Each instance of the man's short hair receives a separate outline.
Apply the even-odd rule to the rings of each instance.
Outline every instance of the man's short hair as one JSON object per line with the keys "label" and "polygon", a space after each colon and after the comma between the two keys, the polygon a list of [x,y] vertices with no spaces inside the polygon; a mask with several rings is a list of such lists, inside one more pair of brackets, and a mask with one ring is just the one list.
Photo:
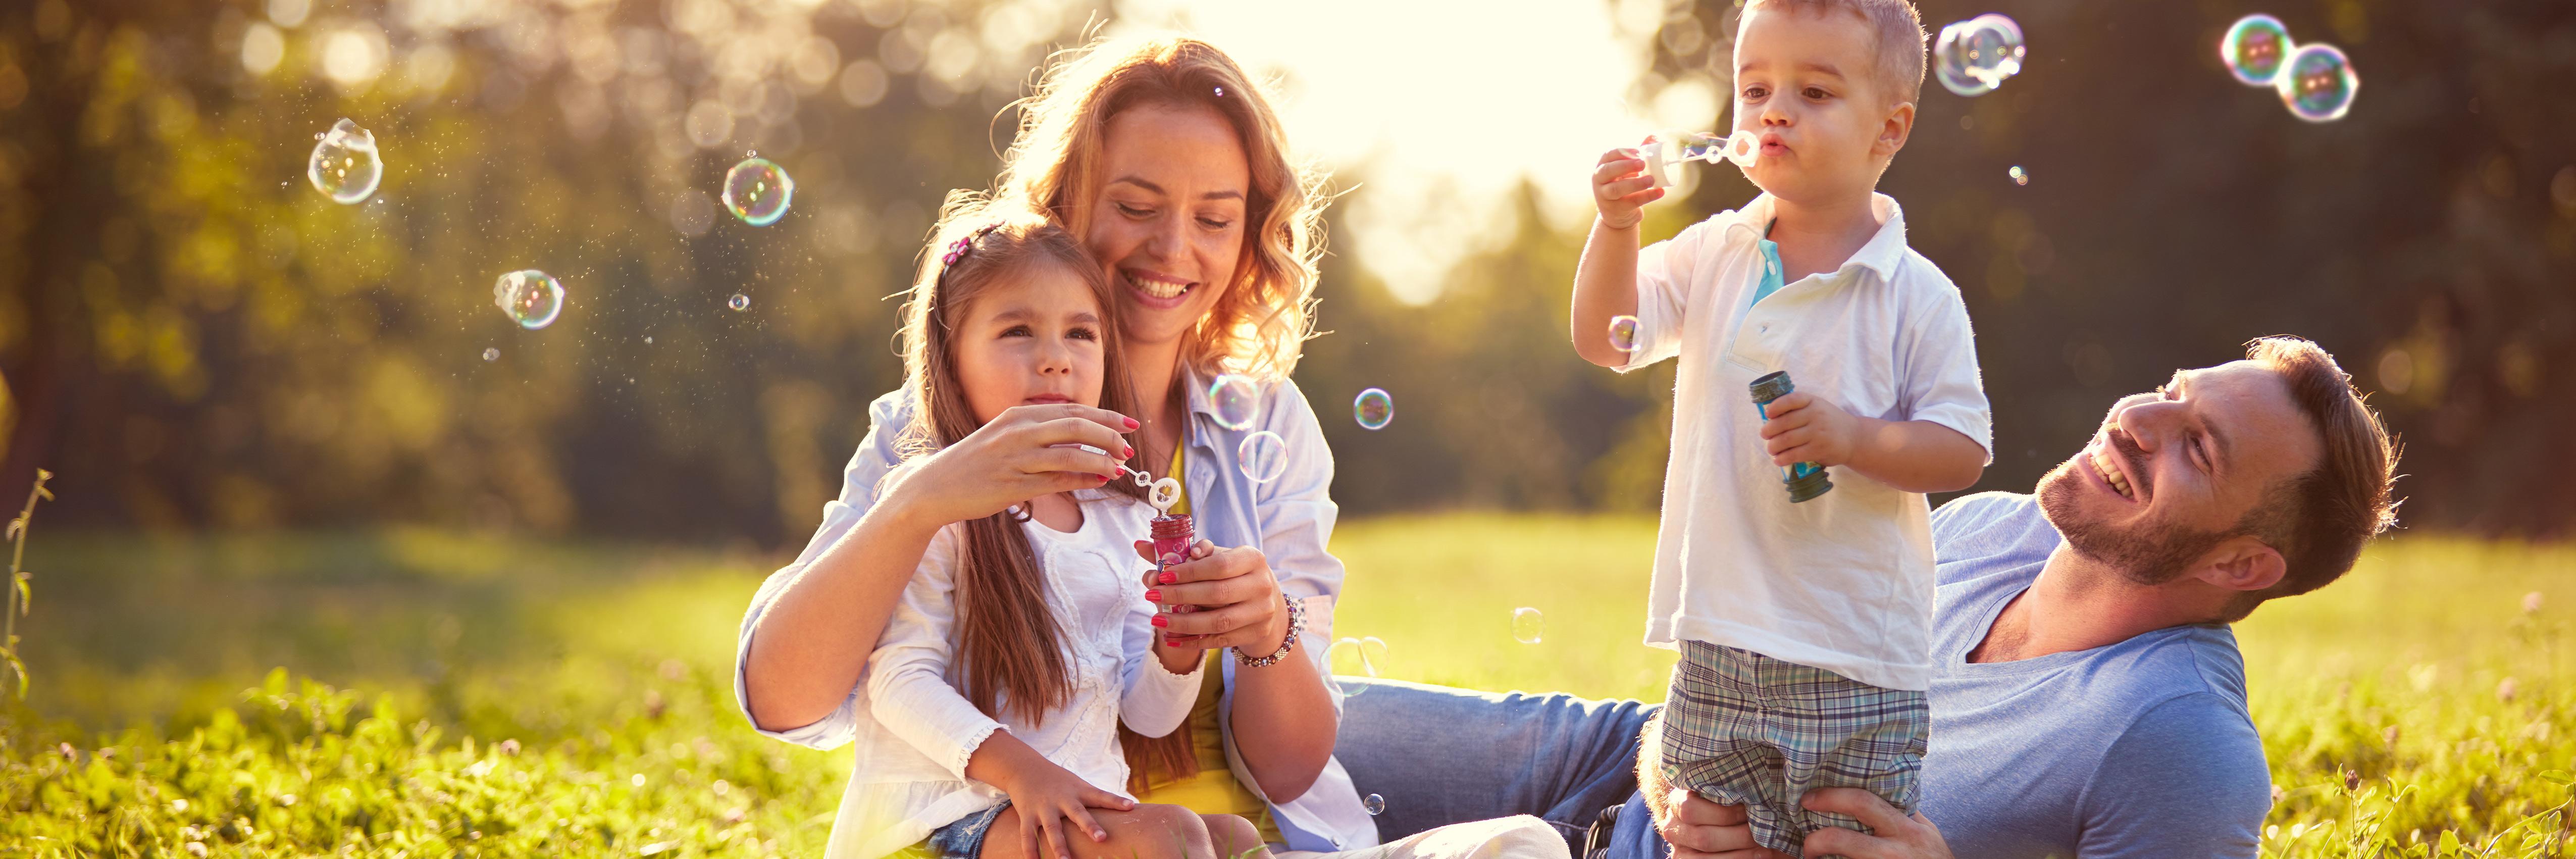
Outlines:
{"label": "man's short hair", "polygon": [[1918,102],[1926,70],[1926,33],[1918,11],[1910,0],[1754,0],[1745,6],[1748,12],[1755,6],[1778,6],[1799,14],[1824,15],[1839,11],[1857,15],[1868,25],[1873,35],[1873,76],[1884,90],[1890,104]]}
{"label": "man's short hair", "polygon": [[2274,369],[2287,381],[2294,404],[2320,434],[2321,450],[2317,467],[2276,483],[2242,530],[2258,537],[2281,553],[2287,568],[2281,580],[2270,588],[2245,594],[2231,607],[2229,621],[2240,619],[2265,600],[2306,593],[2333,582],[2352,568],[2366,541],[2394,524],[2396,503],[2392,494],[2397,447],[2331,354],[2307,339],[2277,335],[2248,342],[2247,359]]}

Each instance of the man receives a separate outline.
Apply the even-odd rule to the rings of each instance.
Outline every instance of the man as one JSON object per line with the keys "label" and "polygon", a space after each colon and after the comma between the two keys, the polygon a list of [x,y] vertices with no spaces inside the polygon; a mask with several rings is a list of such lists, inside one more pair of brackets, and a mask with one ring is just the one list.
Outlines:
{"label": "man", "polygon": [[[2253,341],[2244,361],[2179,373],[2155,392],[2120,399],[2084,450],[2043,477],[2035,496],[1989,493],[1955,500],[1933,516],[1938,575],[1931,746],[1923,762],[1925,806],[1909,819],[1862,790],[1819,791],[1806,798],[1810,807],[1853,814],[1876,831],[1829,830],[1808,837],[1803,853],[1855,857],[2252,857],[2271,801],[2263,749],[2246,710],[2242,661],[2228,627],[2265,601],[2313,591],[2348,572],[2364,543],[2391,523],[2394,447],[2330,355],[2306,340],[2283,337]],[[1753,849],[1740,812],[1650,784],[1617,818],[1608,854],[1623,859],[1661,856],[1639,805],[1654,809],[1676,857],[1777,855]]]}

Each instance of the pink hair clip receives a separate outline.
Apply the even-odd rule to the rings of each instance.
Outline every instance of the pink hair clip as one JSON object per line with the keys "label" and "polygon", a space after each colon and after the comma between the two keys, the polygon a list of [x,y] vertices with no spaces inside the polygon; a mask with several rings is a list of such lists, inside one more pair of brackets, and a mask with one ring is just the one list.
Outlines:
{"label": "pink hair clip", "polygon": [[1000,227],[1000,223],[992,223],[981,226],[967,235],[952,242],[941,257],[943,269],[954,266],[972,250],[974,242]]}

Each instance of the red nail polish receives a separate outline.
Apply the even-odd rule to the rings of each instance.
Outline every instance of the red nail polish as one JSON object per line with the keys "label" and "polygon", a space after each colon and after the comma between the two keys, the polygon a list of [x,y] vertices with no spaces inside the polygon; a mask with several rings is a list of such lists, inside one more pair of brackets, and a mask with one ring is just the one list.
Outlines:
{"label": "red nail polish", "polygon": [[1168,621],[1166,617],[1158,614],[1151,618],[1151,624],[1156,627],[1164,627],[1168,626]]}
{"label": "red nail polish", "polygon": [[1127,418],[1123,420],[1127,429],[1132,430],[1139,428],[1141,426],[1140,422],[1132,418]]}
{"label": "red nail polish", "polygon": [[1116,468],[1116,477],[1126,477],[1130,472],[1123,465]]}
{"label": "red nail polish", "polygon": [[1132,446],[1123,446],[1122,459],[1131,458],[1135,456],[1134,450]]}
{"label": "red nail polish", "polygon": [[1177,582],[1177,573],[1165,572],[1159,576],[1159,582],[1163,584],[1173,584]]}
{"label": "red nail polish", "polygon": [[1145,597],[1149,602],[1162,603],[1161,595],[1159,589],[1150,589],[1145,593]]}

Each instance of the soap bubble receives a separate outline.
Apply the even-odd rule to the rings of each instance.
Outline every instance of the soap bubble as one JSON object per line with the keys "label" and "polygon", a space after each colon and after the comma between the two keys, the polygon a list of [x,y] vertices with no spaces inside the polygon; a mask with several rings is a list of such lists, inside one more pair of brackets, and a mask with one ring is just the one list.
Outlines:
{"label": "soap bubble", "polygon": [[2240,19],[2229,28],[2220,45],[2221,61],[2238,81],[2252,86],[2267,86],[2273,83],[2286,57],[2294,47],[2285,26],[2277,18],[2264,14],[2253,14]]}
{"label": "soap bubble", "polygon": [[1935,44],[1933,58],[1935,77],[1948,89],[1961,96],[1977,96],[1991,91],[2021,70],[2026,53],[2023,32],[2010,17],[1990,13],[1944,27]]}
{"label": "soap bubble", "polygon": [[489,362],[496,361],[501,352],[496,348],[488,347],[481,352],[482,360]]}
{"label": "soap bubble", "polygon": [[1759,160],[1761,148],[1758,138],[1751,132],[1740,131],[1727,135],[1708,133],[1660,134],[1647,138],[1638,150],[1639,156],[1645,163],[1645,174],[1652,179],[1655,187],[1666,187],[1673,184],[1672,164],[1689,161],[1719,162],[1729,161],[1744,169],[1752,169]]}
{"label": "soap bubble", "polygon": [[2021,166],[2016,165],[2008,168],[2008,176],[2013,180],[2016,185],[2027,185],[2029,180],[2028,175]]}
{"label": "soap bubble", "polygon": [[[1385,642],[1375,637],[1357,638],[1345,637],[1338,640],[1327,649],[1326,666],[1329,673],[1339,676],[1377,678],[1387,662],[1387,647]],[[1368,687],[1362,684],[1342,685],[1345,697],[1358,695]]]}
{"label": "soap bubble", "polygon": [[746,311],[751,301],[746,294],[736,293],[730,297],[726,306],[735,311]]}
{"label": "soap bubble", "polygon": [[1254,483],[1266,483],[1281,476],[1285,469],[1285,440],[1275,432],[1261,431],[1246,436],[1238,446],[1239,467],[1246,478]]}
{"label": "soap bubble", "polygon": [[1524,644],[1536,644],[1541,642],[1544,630],[1544,619],[1540,610],[1530,607],[1519,607],[1514,610],[1511,619],[1512,632],[1515,639]]}
{"label": "soap bubble", "polygon": [[2323,122],[2341,119],[2348,111],[2358,87],[2358,79],[2344,53],[2331,45],[2311,44],[2298,47],[2290,53],[2273,82],[2284,103],[2295,116],[2310,122]]}
{"label": "soap bubble", "polygon": [[1385,809],[1385,801],[1381,794],[1371,793],[1364,798],[1364,808],[1371,816],[1381,815]]}
{"label": "soap bubble", "polygon": [[1354,400],[1354,415],[1359,425],[1364,429],[1377,430],[1384,428],[1391,420],[1393,411],[1391,396],[1380,388],[1368,388],[1360,393]]}
{"label": "soap bubble", "polygon": [[1613,317],[1610,321],[1608,332],[1611,345],[1619,351],[1630,352],[1635,349],[1639,322],[1635,316],[1621,315]]}
{"label": "soap bubble", "polygon": [[1223,427],[1234,430],[1251,429],[1257,417],[1259,392],[1259,384],[1249,377],[1236,374],[1220,374],[1211,383],[1207,393],[1217,421]]}
{"label": "soap bubble", "polygon": [[726,208],[747,224],[754,226],[767,226],[779,220],[788,210],[794,189],[794,182],[787,172],[776,164],[763,158],[751,157],[737,164],[727,174],[721,200]]}
{"label": "soap bubble", "polygon": [[364,201],[377,190],[382,176],[382,165],[373,134],[344,117],[329,132],[317,135],[317,142],[309,159],[307,177],[314,186],[339,204],[354,204]]}
{"label": "soap bubble", "polygon": [[530,269],[507,273],[500,277],[494,289],[495,304],[523,328],[532,330],[544,328],[556,320],[564,306],[564,289],[555,278],[539,270]]}

